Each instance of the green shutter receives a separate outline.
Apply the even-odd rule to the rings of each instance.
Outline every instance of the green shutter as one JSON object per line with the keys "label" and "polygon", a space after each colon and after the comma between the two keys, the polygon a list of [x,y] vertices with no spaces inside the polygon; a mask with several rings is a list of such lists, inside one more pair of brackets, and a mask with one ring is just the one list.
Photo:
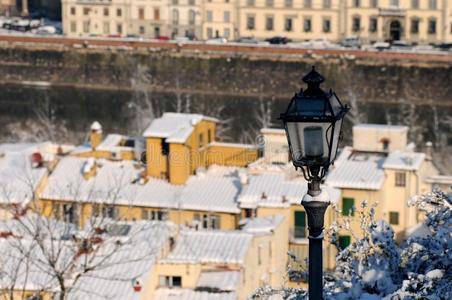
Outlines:
{"label": "green shutter", "polygon": [[346,216],[353,216],[354,214],[353,208],[354,206],[354,198],[343,198],[342,201],[342,214]]}
{"label": "green shutter", "polygon": [[349,236],[340,236],[339,239],[339,245],[340,249],[344,249],[348,247],[350,245],[351,241],[351,237]]}
{"label": "green shutter", "polygon": [[296,211],[294,212],[295,222],[295,227],[306,227],[306,213],[303,211]]}
{"label": "green shutter", "polygon": [[399,216],[398,212],[389,212],[389,221],[391,225],[398,225],[399,223]]}

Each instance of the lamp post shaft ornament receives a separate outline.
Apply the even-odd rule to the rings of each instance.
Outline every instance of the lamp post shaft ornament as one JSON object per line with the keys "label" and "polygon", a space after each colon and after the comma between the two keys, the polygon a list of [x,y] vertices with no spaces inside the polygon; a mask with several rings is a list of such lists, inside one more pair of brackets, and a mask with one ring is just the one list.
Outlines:
{"label": "lamp post shaft ornament", "polygon": [[292,162],[297,170],[299,167],[308,183],[308,192],[302,199],[301,203],[304,207],[308,217],[309,241],[309,300],[323,300],[323,292],[322,247],[324,223],[324,215],[330,203],[329,195],[320,188],[321,181],[325,176],[329,167],[333,163],[337,153],[343,118],[349,109],[348,105],[343,105],[333,91],[325,92],[319,86],[326,79],[313,68],[302,80],[308,85],[306,90],[301,89],[291,100],[285,113],[280,116],[285,129],[292,157]]}

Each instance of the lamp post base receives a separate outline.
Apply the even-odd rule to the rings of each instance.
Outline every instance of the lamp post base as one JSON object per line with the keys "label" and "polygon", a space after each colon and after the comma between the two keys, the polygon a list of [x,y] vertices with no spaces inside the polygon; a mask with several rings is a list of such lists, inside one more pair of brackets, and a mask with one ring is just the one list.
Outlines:
{"label": "lamp post base", "polygon": [[[324,217],[326,210],[329,205],[329,201],[302,201],[301,203],[304,207],[308,217],[309,239],[309,275],[308,280],[309,286],[308,291],[310,300],[323,300],[323,258],[322,243],[323,239]],[[308,196],[310,196],[308,192]]]}

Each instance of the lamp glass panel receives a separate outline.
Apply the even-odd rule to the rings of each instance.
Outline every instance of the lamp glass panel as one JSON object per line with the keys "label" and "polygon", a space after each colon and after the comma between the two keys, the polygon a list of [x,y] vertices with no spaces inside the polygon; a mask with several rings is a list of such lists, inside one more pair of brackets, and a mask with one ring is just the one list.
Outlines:
{"label": "lamp glass panel", "polygon": [[342,119],[340,119],[335,122],[334,131],[332,139],[332,145],[331,152],[330,163],[332,163],[335,159],[336,157],[339,140],[342,123]]}
{"label": "lamp glass panel", "polygon": [[329,155],[329,145],[332,134],[331,133],[331,123],[309,122],[305,123],[301,122],[288,122],[287,127],[288,137],[290,140],[292,155],[293,160],[301,163],[302,161],[323,164],[328,161]]}
{"label": "lamp glass panel", "polygon": [[331,106],[334,116],[337,116],[342,109],[343,108],[340,102],[335,93],[333,93],[330,99],[330,102]]}
{"label": "lamp glass panel", "polygon": [[308,116],[310,117],[315,116],[319,116],[319,117],[324,115],[325,107],[326,102],[324,98],[313,98],[311,99],[304,99],[300,101],[300,100],[296,102],[296,111],[301,113],[302,116]]}

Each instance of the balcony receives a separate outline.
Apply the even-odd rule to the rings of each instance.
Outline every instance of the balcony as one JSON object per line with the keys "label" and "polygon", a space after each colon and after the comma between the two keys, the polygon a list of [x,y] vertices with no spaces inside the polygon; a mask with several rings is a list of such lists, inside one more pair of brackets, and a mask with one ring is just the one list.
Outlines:
{"label": "balcony", "polygon": [[404,17],[406,14],[406,10],[398,7],[390,7],[386,8],[379,8],[379,15],[385,17]]}
{"label": "balcony", "polygon": [[299,226],[295,226],[294,228],[290,230],[290,242],[293,243],[307,243],[307,236],[308,238],[307,228],[303,226],[304,227]]}

